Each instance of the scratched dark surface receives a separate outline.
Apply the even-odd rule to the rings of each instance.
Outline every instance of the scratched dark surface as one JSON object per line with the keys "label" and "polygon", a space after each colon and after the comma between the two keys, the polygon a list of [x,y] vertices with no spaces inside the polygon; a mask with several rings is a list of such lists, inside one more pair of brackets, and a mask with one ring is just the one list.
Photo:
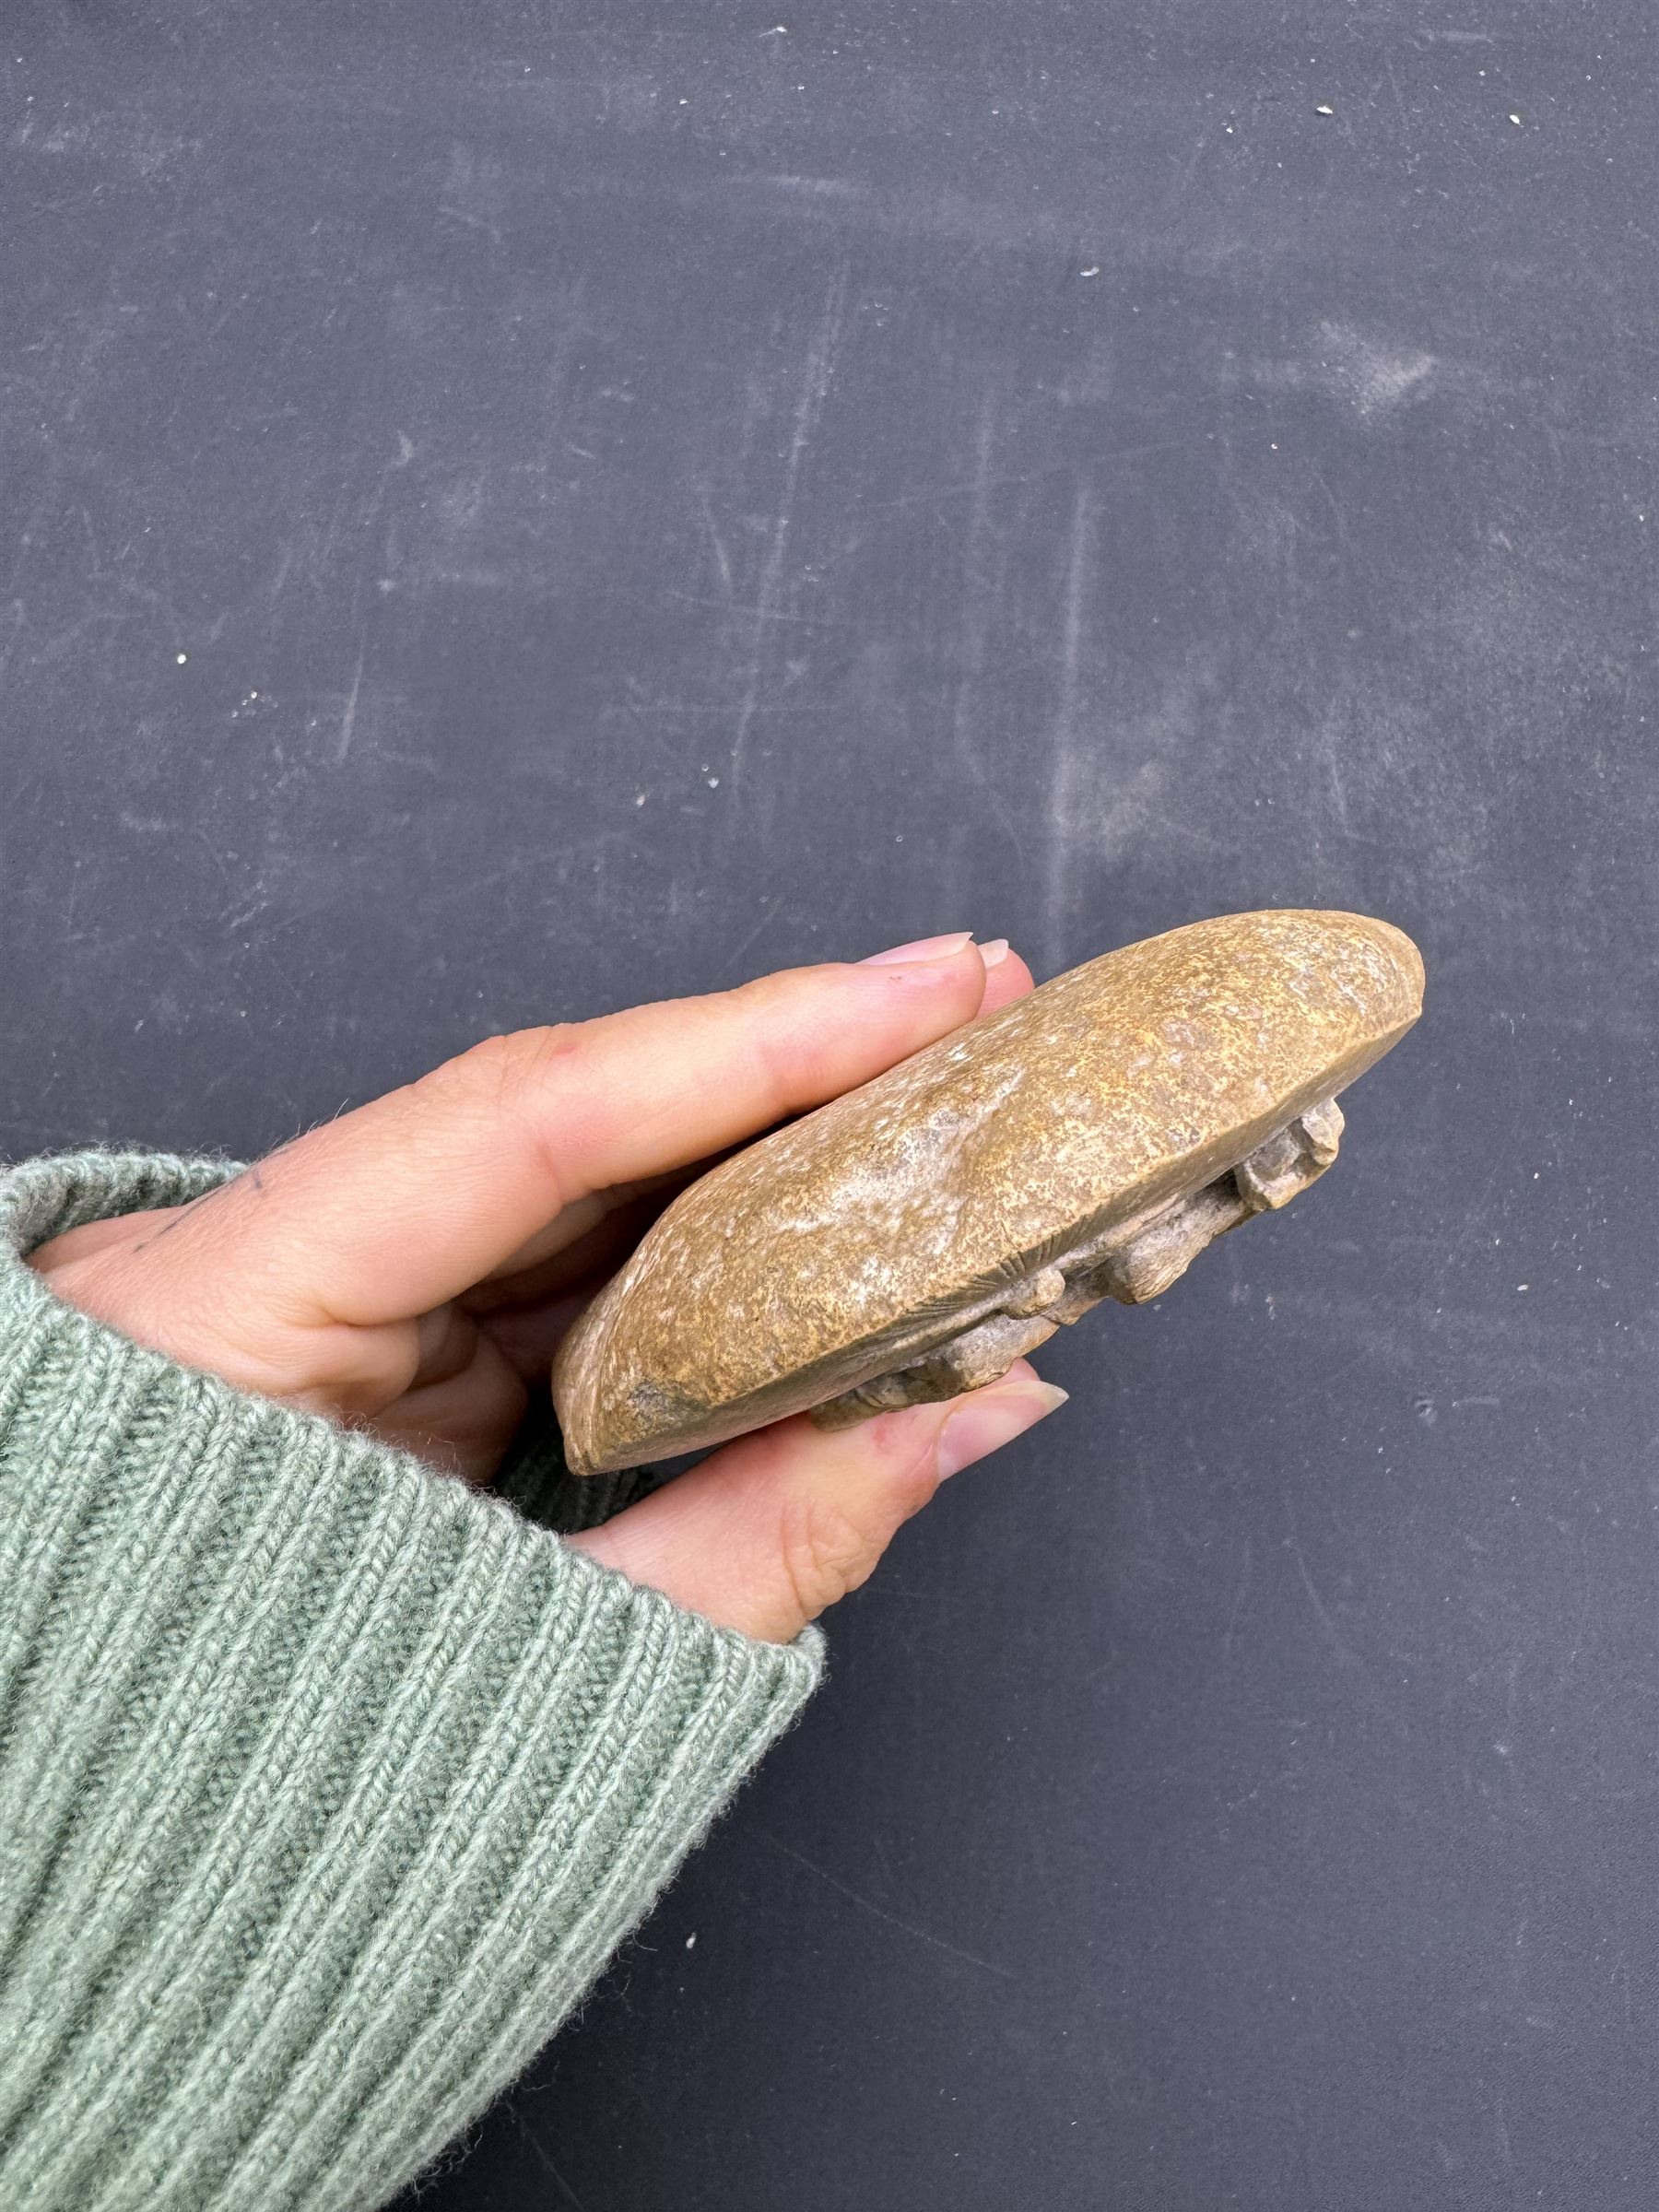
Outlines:
{"label": "scratched dark surface", "polygon": [[588,2212],[957,2212],[1653,2206],[1659,2189],[1659,1547],[1654,1495],[1653,434],[1653,11],[1394,0],[1335,14],[1149,0],[1128,21],[1083,5],[764,6],[124,7],[6,9],[2,54],[5,775],[0,1146],[12,1154],[103,1137],[255,1150],[483,1035],[958,925],[1012,935],[1041,973],[1194,915],[1272,903],[1342,904],[1394,918],[1426,948],[1431,1008],[1411,1041],[1350,1095],[1348,1151],[1315,1193],[1211,1253],[1155,1313],[1108,1312],[1039,1356],[1074,1400],[1036,1439],[952,1487],[832,1623],[832,1678],[570,2029],[420,2202],[430,2212],[564,2205]]}

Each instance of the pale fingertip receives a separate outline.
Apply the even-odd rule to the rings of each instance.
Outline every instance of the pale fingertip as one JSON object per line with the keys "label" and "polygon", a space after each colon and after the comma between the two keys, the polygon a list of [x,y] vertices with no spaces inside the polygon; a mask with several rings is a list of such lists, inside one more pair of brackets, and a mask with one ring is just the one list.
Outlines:
{"label": "pale fingertip", "polygon": [[993,1386],[968,1394],[957,1406],[941,1428],[935,1446],[935,1468],[941,1481],[1015,1440],[1066,1401],[1069,1394],[1059,1386],[1043,1381],[1021,1382],[1013,1386]]}
{"label": "pale fingertip", "polygon": [[982,944],[979,947],[982,963],[987,971],[996,968],[1007,958],[1010,947],[1007,938],[997,938]]}
{"label": "pale fingertip", "polygon": [[1029,967],[1018,951],[1011,948],[985,970],[983,992],[980,1010],[981,1015],[991,1014],[1030,994],[1035,986],[1035,981]]}
{"label": "pale fingertip", "polygon": [[947,959],[959,955],[972,940],[972,931],[962,931],[909,942],[866,957],[855,965],[884,965]]}

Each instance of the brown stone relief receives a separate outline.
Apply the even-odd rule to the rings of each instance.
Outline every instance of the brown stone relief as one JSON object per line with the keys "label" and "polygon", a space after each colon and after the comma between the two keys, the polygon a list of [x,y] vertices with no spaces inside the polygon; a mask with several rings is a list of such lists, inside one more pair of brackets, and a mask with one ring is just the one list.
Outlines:
{"label": "brown stone relief", "polygon": [[606,1471],[693,1450],[801,1409],[827,1429],[979,1386],[1103,1300],[1136,1304],[1159,1296],[1213,1239],[1302,1191],[1334,1161],[1344,1124],[1334,1096],[1391,1047],[1419,1015],[1423,968],[1412,942],[1388,924],[1358,915],[1280,909],[1207,921],[1099,956],[725,1159],[678,1195],[560,1345],[552,1384],[571,1465],[579,1473]]}

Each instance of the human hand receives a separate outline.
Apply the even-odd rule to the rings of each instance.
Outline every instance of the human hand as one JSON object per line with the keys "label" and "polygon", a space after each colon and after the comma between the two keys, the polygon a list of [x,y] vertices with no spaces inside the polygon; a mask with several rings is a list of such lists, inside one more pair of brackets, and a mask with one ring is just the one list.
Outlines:
{"label": "human hand", "polygon": [[[600,1018],[490,1037],[412,1083],[294,1139],[191,1204],[89,1223],[44,1243],[29,1258],[58,1295],[144,1344],[246,1389],[362,1429],[474,1481],[488,1481],[524,1417],[530,1389],[547,1390],[553,1350],[565,1327],[677,1190],[724,1151],[870,1078],[966,1021],[1031,989],[1028,968],[1001,944],[980,948],[962,935],[900,947],[868,960],[786,970],[723,993],[649,1004]],[[721,1623],[782,1641],[867,1577],[900,1524],[926,1502],[946,1475],[1008,1441],[1064,1399],[1022,1359],[1002,1379],[955,1400],[889,1411],[849,1430],[824,1433],[800,1414],[735,1441],[606,1524],[566,1541]]]}

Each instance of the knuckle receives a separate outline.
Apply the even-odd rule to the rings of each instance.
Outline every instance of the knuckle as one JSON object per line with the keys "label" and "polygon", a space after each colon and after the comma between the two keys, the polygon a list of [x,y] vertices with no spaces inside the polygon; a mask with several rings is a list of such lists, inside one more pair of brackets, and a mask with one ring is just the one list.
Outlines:
{"label": "knuckle", "polygon": [[832,1054],[834,1030],[820,1008],[815,1012],[810,993],[802,983],[803,971],[796,969],[755,978],[730,992],[723,1015],[730,1032],[732,1053],[742,1067],[745,1087],[757,1101],[758,1111],[771,1120],[780,1119],[825,1094],[826,1070]]}
{"label": "knuckle", "polygon": [[807,1497],[794,1500],[785,1512],[782,1531],[782,1566],[802,1618],[810,1621],[867,1579],[880,1555],[883,1541],[827,1499]]}
{"label": "knuckle", "polygon": [[564,1022],[488,1035],[419,1080],[415,1088],[462,1088],[492,1110],[512,1107],[545,1083],[551,1071],[569,1063],[582,1049],[582,1024]]}
{"label": "knuckle", "polygon": [[589,1024],[561,1022],[494,1034],[483,1039],[415,1084],[441,1113],[455,1114],[488,1135],[509,1131],[527,1159],[535,1160],[549,1194],[563,1193],[577,1100],[593,1086],[583,1080],[593,1071]]}

